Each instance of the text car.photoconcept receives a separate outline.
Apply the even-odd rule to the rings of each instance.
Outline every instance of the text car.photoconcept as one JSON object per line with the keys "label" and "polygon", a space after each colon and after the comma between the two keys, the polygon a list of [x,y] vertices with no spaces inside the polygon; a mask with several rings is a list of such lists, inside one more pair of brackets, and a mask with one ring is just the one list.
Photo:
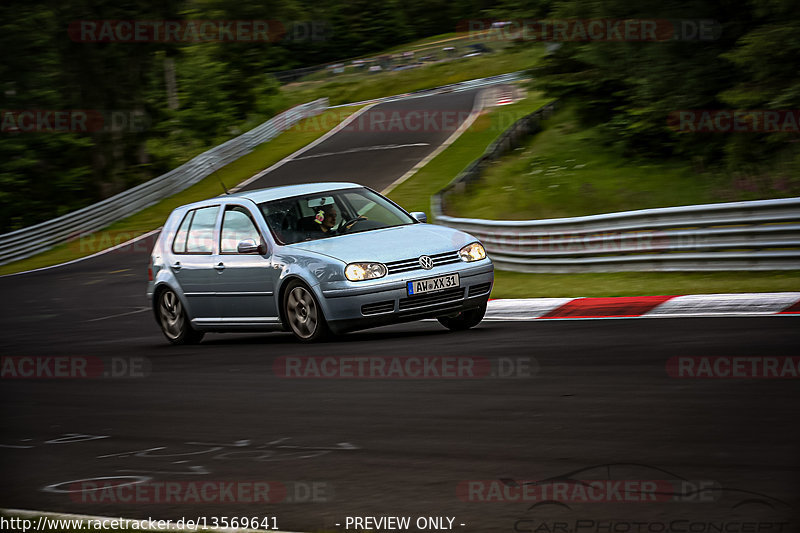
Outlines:
{"label": "text car.photoconcept", "polygon": [[168,340],[175,344],[198,343],[206,332],[287,330],[303,341],[312,341],[328,334],[433,317],[450,330],[470,329],[482,320],[494,279],[493,265],[480,242],[465,232],[427,223],[424,212],[409,213],[375,191],[353,183],[316,183],[261,189],[212,198],[175,209],[168,218],[155,245],[150,259],[147,294],[157,321]]}

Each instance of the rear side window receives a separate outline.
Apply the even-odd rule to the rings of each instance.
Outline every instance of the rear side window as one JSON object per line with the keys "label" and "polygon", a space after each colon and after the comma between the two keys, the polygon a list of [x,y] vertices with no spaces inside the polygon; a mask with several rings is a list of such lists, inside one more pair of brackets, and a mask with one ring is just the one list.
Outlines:
{"label": "rear side window", "polygon": [[189,226],[194,215],[194,211],[189,211],[185,216],[179,227],[172,245],[172,249],[173,253],[186,253],[186,244]]}
{"label": "rear side window", "polygon": [[213,239],[215,224],[219,209],[218,205],[189,211],[182,222],[176,234],[175,240],[173,242],[173,253],[206,254],[210,254],[213,250]]}

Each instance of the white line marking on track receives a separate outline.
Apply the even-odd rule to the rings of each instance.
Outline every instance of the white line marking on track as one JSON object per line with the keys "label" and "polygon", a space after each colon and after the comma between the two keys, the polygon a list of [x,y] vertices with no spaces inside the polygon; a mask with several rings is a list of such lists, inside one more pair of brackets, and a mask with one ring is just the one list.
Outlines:
{"label": "white line marking on track", "polygon": [[161,226],[149,232],[115,246],[95,253],[91,255],[79,258],[59,264],[47,266],[20,272],[2,275],[1,277],[7,277],[30,273],[47,270],[72,264],[106,254],[120,248],[127,246],[161,231]]}
{"label": "white line marking on track", "polygon": [[381,150],[385,150],[415,147],[429,146],[429,143],[410,143],[408,144],[384,145],[379,145],[353,148],[337,152],[327,152],[294,158],[292,161],[297,161],[315,158],[354,153],[361,152]]}
{"label": "white line marking on track", "polygon": [[257,173],[230,190],[230,192],[236,192],[267,174],[291,161],[315,146],[323,142],[346,127],[359,116],[378,104],[374,103],[364,107],[353,114],[331,130],[319,138],[269,167]]}
{"label": "white line marking on track", "polygon": [[381,194],[386,195],[398,186],[410,178],[437,156],[457,139],[469,128],[479,115],[481,110],[484,106],[483,101],[483,91],[477,91],[471,113],[458,129],[431,153],[416,164],[408,171],[381,191]]}
{"label": "white line marking on track", "polygon": [[150,310],[150,307],[142,307],[133,311],[121,313],[116,314],[97,318],[87,320],[87,322],[92,322],[101,321],[114,318],[136,314]]}

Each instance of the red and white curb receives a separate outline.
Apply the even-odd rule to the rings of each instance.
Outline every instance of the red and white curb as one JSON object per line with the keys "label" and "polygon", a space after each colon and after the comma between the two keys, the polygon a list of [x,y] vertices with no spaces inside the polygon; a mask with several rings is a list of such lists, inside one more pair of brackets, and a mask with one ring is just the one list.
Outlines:
{"label": "red and white curb", "polygon": [[513,92],[511,87],[507,86],[500,90],[498,95],[496,104],[497,106],[508,105],[514,103],[514,97]]}
{"label": "red and white curb", "polygon": [[696,317],[733,316],[800,315],[800,292],[770,293],[710,294],[624,297],[499,299],[489,301],[485,319],[490,320],[576,319]]}

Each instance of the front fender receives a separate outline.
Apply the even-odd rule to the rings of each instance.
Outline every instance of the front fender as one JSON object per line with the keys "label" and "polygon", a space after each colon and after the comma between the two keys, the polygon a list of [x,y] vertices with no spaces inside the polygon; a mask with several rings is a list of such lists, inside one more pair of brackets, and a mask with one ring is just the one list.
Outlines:
{"label": "front fender", "polygon": [[341,261],[320,254],[306,253],[301,254],[277,255],[273,258],[273,265],[281,270],[275,292],[276,305],[280,312],[280,317],[284,321],[283,298],[285,289],[291,280],[299,280],[311,289],[322,309],[323,315],[327,318],[331,317],[330,309],[321,289],[321,283],[330,281],[343,279],[345,264]]}

